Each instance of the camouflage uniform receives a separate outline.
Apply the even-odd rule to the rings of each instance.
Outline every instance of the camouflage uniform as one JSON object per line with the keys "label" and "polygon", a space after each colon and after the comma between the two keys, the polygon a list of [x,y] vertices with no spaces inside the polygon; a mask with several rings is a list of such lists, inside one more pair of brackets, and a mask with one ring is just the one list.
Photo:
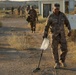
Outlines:
{"label": "camouflage uniform", "polygon": [[30,9],[28,14],[30,15],[30,23],[32,32],[36,30],[36,22],[37,14],[35,10],[34,9]]}
{"label": "camouflage uniform", "polygon": [[52,45],[53,53],[55,61],[55,63],[59,63],[59,59],[58,50],[58,44],[60,44],[61,48],[60,46],[62,53],[60,56],[60,60],[63,62],[65,62],[65,58],[68,50],[67,49],[67,44],[65,35],[64,24],[65,24],[68,29],[71,30],[71,28],[69,22],[64,13],[63,13],[59,11],[59,13],[60,14],[56,15],[53,13],[48,17],[47,24],[45,28],[44,35],[44,37],[47,37],[49,28],[51,29],[52,35]]}

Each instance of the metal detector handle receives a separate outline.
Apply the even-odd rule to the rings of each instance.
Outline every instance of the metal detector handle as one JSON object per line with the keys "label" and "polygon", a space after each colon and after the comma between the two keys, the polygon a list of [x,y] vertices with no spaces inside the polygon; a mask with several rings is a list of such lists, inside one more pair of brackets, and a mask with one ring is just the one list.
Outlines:
{"label": "metal detector handle", "polygon": [[44,50],[42,50],[39,62],[38,67],[39,68],[41,60],[43,53]]}
{"label": "metal detector handle", "polygon": [[39,60],[38,67],[33,71],[34,73],[39,71],[40,69],[40,65],[43,53],[44,50],[42,50],[41,55]]}

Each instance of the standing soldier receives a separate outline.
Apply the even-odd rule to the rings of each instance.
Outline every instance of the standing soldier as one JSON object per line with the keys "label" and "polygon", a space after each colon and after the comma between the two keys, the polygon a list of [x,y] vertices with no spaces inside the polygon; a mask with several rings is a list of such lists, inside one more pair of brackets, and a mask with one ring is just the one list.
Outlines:
{"label": "standing soldier", "polygon": [[22,11],[22,17],[25,17],[25,7],[23,5],[21,9]]}
{"label": "standing soldier", "polygon": [[12,7],[11,9],[12,15],[14,12],[14,7]]}
{"label": "standing soldier", "polygon": [[30,17],[30,22],[32,33],[36,31],[36,19],[38,21],[37,13],[33,6],[32,6],[28,13]]}
{"label": "standing soldier", "polygon": [[30,5],[28,5],[26,10],[27,10],[28,13],[30,9]]}
{"label": "standing soldier", "polygon": [[19,6],[18,9],[18,15],[20,15],[21,6]]}
{"label": "standing soldier", "polygon": [[[54,68],[57,69],[61,67],[66,67],[65,60],[68,49],[67,51],[67,44],[65,35],[64,24],[65,24],[69,31],[68,34],[68,36],[71,36],[71,28],[68,20],[64,13],[63,14],[60,10],[59,12],[60,6],[60,5],[56,3],[55,5],[54,3],[53,9],[53,13],[50,15],[49,16],[47,21],[47,25],[46,25],[43,38],[47,38],[48,34],[49,27],[51,29],[52,37],[52,46],[53,52],[55,63],[55,64]],[[60,44],[60,46],[62,53],[59,58],[58,51],[58,44]]]}

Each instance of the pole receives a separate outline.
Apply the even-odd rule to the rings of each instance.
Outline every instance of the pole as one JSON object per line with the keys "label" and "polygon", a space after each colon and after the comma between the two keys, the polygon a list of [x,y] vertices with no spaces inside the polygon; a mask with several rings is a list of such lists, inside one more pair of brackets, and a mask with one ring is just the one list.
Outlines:
{"label": "pole", "polygon": [[43,53],[43,51],[42,49],[41,55],[39,60],[38,67],[33,71],[34,73],[39,71],[40,69],[40,65]]}

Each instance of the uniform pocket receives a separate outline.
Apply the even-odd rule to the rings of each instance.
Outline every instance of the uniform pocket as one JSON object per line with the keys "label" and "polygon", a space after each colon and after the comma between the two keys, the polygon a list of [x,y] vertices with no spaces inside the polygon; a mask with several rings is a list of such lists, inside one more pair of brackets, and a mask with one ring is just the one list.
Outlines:
{"label": "uniform pocket", "polygon": [[65,23],[63,22],[65,21],[62,17],[61,22],[61,23]]}
{"label": "uniform pocket", "polygon": [[54,24],[55,24],[59,21],[57,19],[53,19],[52,22]]}

